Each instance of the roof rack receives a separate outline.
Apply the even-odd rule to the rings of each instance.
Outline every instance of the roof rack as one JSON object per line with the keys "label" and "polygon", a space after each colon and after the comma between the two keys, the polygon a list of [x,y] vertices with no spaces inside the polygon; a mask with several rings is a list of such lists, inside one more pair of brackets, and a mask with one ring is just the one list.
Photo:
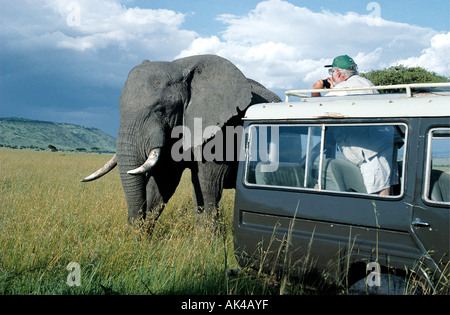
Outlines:
{"label": "roof rack", "polygon": [[422,83],[408,84],[388,85],[374,86],[358,87],[335,89],[312,89],[294,90],[290,90],[285,92],[286,98],[286,102],[289,102],[289,96],[302,97],[300,98],[311,97],[310,95],[302,94],[303,93],[325,92],[329,92],[348,91],[373,90],[396,89],[406,89],[406,97],[412,97],[411,90],[413,88],[429,88],[446,87],[450,87],[450,82],[446,83]]}

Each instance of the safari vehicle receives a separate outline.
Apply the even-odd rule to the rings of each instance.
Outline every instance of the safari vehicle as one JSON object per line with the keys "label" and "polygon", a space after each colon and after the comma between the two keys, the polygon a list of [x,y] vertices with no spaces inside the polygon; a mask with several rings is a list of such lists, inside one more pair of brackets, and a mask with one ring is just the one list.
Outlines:
{"label": "safari vehicle", "polygon": [[[417,84],[397,86],[377,86],[372,89],[405,88],[407,94],[383,94],[311,97],[303,94],[314,90],[286,91],[286,102],[254,105],[247,110],[244,123],[245,132],[242,140],[245,157],[239,162],[234,211],[234,236],[235,254],[241,266],[248,266],[268,272],[277,271],[300,277],[306,273],[321,276],[325,283],[333,283],[348,293],[379,294],[449,293],[450,157],[450,84]],[[387,195],[371,192],[363,179],[362,168],[348,159],[339,143],[338,133],[350,135],[348,139],[358,139],[353,147],[370,147],[375,142],[384,144],[383,149],[392,152],[391,177],[395,179]],[[300,101],[290,102],[292,96],[300,97]]]}

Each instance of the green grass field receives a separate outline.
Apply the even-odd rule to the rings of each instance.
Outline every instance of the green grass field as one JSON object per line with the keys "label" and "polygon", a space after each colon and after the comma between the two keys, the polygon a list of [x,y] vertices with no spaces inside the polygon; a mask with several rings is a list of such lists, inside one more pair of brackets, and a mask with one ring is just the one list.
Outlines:
{"label": "green grass field", "polygon": [[[234,190],[226,190],[220,204],[222,233],[213,233],[197,225],[192,203],[192,192],[189,172],[185,172],[182,181],[150,236],[128,225],[125,199],[117,170],[94,182],[82,184],[79,180],[104,164],[112,156],[101,154],[36,152],[29,150],[0,149],[0,294],[138,294],[208,294],[212,295],[231,294],[279,294],[280,289],[259,276],[247,273],[234,277],[227,276],[227,269],[239,268],[233,253],[232,226]],[[70,271],[66,269],[71,261],[80,265],[81,286],[69,286],[67,282]]]}
{"label": "green grass field", "polygon": [[[151,235],[127,223],[126,204],[117,169],[97,181],[81,184],[80,179],[96,170],[112,157],[107,154],[49,152],[0,148],[0,295],[103,295],[107,294],[138,295],[241,295],[320,294],[321,286],[292,282],[284,276],[279,278],[246,268],[237,274],[229,275],[228,270],[239,268],[234,254],[232,225],[233,221],[234,190],[226,190],[220,204],[219,232],[215,233],[205,225],[199,225],[193,207],[190,173],[186,171],[175,194],[167,205]],[[70,286],[71,271],[66,268],[74,261],[80,268],[80,285]],[[333,293],[346,293],[339,290]]]}

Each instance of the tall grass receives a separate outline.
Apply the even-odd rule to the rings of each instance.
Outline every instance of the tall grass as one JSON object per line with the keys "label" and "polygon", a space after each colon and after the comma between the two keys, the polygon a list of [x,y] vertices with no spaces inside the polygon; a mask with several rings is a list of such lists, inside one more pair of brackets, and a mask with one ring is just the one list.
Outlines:
{"label": "tall grass", "polygon": [[[117,169],[95,182],[83,183],[78,181],[110,159],[110,155],[81,153],[41,152],[22,150],[0,149],[0,294],[202,294],[320,294],[306,283],[291,283],[289,277],[290,268],[284,270],[280,279],[274,273],[264,274],[261,269],[253,272],[246,269],[232,276],[227,271],[239,268],[235,258],[232,237],[234,190],[226,190],[220,203],[219,232],[214,232],[205,225],[199,225],[193,210],[192,191],[189,171],[184,172],[180,185],[159,219],[151,236],[127,223],[126,204]],[[70,262],[79,263],[81,270],[81,286],[68,286],[67,279],[70,271],[66,269]],[[273,248],[288,265],[297,265],[283,251],[284,247]],[[281,244],[290,244],[290,233],[287,234]],[[261,252],[261,267],[264,263],[266,252]],[[306,266],[310,257],[306,256],[302,264]],[[349,247],[353,247],[349,237]]]}
{"label": "tall grass", "polygon": [[[225,191],[220,206],[221,233],[213,233],[206,227],[198,226],[193,212],[192,195],[189,172],[185,172],[176,193],[166,207],[151,236],[127,225],[126,204],[117,170],[94,182],[82,184],[79,180],[109,160],[109,155],[0,149],[0,294],[229,294],[263,294],[276,292],[276,288],[269,287],[252,276],[229,277],[226,270],[238,267],[233,251],[232,236],[232,225],[234,194],[232,190]],[[68,286],[67,279],[69,272],[66,268],[70,262],[77,262],[81,268],[81,286]]]}
{"label": "tall grass", "polygon": [[[1,175],[0,180],[1,199],[0,204],[0,289],[3,294],[62,294],[67,293],[96,294],[104,293],[105,288],[113,292],[137,294],[152,293],[218,293],[223,289],[214,285],[217,281],[214,274],[222,267],[223,255],[222,245],[213,235],[199,234],[195,228],[195,219],[192,214],[190,192],[181,189],[167,207],[152,236],[142,234],[127,224],[125,202],[117,171],[98,181],[85,185],[78,180],[101,164],[110,157],[103,155],[0,150]],[[65,281],[69,273],[65,267],[72,261],[80,264],[82,286],[70,288]],[[208,280],[211,285],[205,285]]]}

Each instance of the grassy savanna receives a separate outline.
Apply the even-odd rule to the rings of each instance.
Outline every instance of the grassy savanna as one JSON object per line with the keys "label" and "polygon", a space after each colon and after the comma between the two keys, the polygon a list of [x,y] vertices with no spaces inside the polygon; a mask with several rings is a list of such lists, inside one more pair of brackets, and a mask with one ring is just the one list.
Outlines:
{"label": "grassy savanna", "polygon": [[[105,163],[112,156],[101,154],[36,152],[29,150],[0,149],[0,294],[229,294],[273,294],[280,290],[253,276],[244,275],[233,277],[227,276],[227,269],[238,268],[233,252],[232,226],[234,190],[226,190],[220,205],[220,232],[212,233],[210,229],[198,225],[192,206],[192,191],[189,172],[185,173],[176,193],[167,206],[151,236],[127,224],[126,203],[117,170],[94,182],[82,184],[79,180]],[[81,268],[81,286],[68,286],[67,281],[69,272],[66,268],[70,262],[77,262]]]}
{"label": "grassy savanna", "polygon": [[[229,275],[227,270],[240,268],[234,256],[232,231],[234,190],[226,190],[220,204],[219,229],[215,232],[206,224],[199,224],[193,210],[192,189],[189,171],[185,172],[176,192],[166,207],[150,236],[145,231],[127,224],[126,204],[117,169],[96,181],[82,184],[79,180],[97,169],[110,159],[112,155],[0,149],[0,294],[14,295],[106,294],[163,295],[173,294],[186,295],[299,294],[320,294],[320,279],[303,282],[288,281],[287,276],[276,277],[246,268],[237,274]],[[67,282],[70,271],[66,269],[72,261],[80,265],[81,286],[69,286]],[[333,293],[346,293],[339,290]]]}

